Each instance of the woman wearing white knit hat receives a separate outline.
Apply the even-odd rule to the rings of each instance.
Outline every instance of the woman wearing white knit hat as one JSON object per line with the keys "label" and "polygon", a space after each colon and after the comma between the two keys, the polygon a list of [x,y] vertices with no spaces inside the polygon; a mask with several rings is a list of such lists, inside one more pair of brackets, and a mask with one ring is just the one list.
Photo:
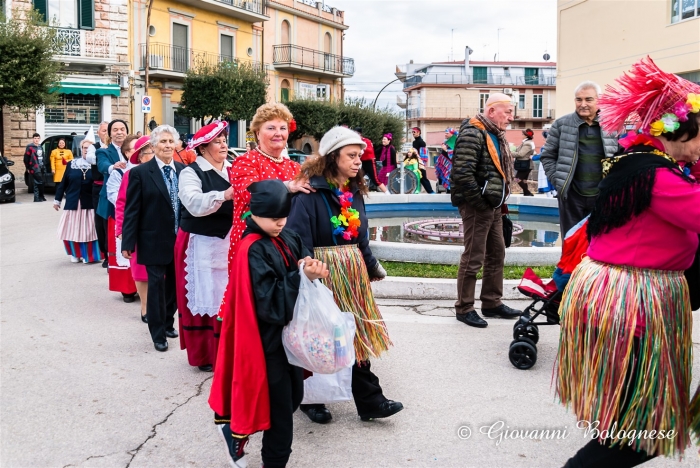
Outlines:
{"label": "woman wearing white knit hat", "polygon": [[[298,178],[308,180],[315,192],[297,194],[294,198],[286,226],[300,235],[306,247],[314,253],[315,258],[327,264],[331,275],[323,282],[333,291],[335,300],[342,311],[353,312],[357,328],[355,343],[356,362],[352,369],[352,392],[359,416],[363,421],[388,417],[402,410],[403,404],[388,399],[384,396],[377,377],[371,372],[369,358],[380,356],[392,344],[385,324],[374,300],[370,283],[385,278],[386,272],[373,255],[369,247],[368,224],[363,196],[369,192],[361,171],[361,156],[366,145],[357,133],[345,127],[334,127],[321,138],[318,156],[304,163]],[[302,409],[313,422],[326,423],[333,418],[324,404],[301,405]]]}

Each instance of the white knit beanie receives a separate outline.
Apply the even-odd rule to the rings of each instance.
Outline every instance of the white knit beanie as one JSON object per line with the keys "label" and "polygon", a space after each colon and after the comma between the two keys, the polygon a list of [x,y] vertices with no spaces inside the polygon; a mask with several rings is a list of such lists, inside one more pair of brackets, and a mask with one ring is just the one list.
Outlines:
{"label": "white knit beanie", "polygon": [[362,140],[358,133],[348,128],[337,126],[327,132],[321,139],[319,147],[319,155],[323,157],[335,150],[348,145],[358,145],[362,147],[363,152],[367,145]]}

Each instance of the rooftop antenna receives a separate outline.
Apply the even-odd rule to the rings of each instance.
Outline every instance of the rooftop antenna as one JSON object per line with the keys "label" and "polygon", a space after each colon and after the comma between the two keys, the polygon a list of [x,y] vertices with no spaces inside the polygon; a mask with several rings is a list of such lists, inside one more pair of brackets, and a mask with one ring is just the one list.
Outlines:
{"label": "rooftop antenna", "polygon": [[451,31],[451,55],[452,59],[450,60],[454,61],[454,53],[453,46],[454,32],[454,28],[452,28]]}
{"label": "rooftop antenna", "polygon": [[499,62],[500,60],[500,31],[506,28],[498,28],[497,31],[498,38],[497,49],[497,55]]}

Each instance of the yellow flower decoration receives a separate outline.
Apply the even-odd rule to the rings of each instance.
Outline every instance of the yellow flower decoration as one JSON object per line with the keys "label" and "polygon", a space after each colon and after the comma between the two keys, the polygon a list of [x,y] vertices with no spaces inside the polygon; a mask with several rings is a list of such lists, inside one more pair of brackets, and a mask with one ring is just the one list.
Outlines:
{"label": "yellow flower decoration", "polygon": [[696,113],[700,112],[700,94],[689,93],[687,97],[687,99],[686,103],[690,106],[692,107],[691,112]]}
{"label": "yellow flower decoration", "polygon": [[650,134],[653,136],[657,136],[661,135],[664,131],[665,129],[665,125],[663,121],[659,120],[657,120],[650,125]]}

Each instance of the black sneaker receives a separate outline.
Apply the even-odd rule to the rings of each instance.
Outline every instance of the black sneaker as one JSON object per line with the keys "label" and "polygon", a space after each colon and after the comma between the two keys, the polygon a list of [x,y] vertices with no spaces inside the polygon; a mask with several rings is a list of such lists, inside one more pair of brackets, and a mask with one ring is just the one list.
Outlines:
{"label": "black sneaker", "polygon": [[300,410],[308,416],[311,421],[320,424],[326,424],[332,420],[332,414],[324,404],[305,404],[300,406]]}
{"label": "black sneaker", "polygon": [[108,268],[108,260],[105,258],[102,264],[103,269],[104,268]]}
{"label": "black sneaker", "polygon": [[485,320],[480,317],[476,311],[471,311],[464,314],[456,314],[456,319],[461,322],[474,327],[481,328],[487,328],[488,324]]}
{"label": "black sneaker", "polygon": [[497,317],[507,319],[513,319],[517,318],[522,315],[522,311],[510,308],[510,307],[504,304],[502,304],[496,308],[484,309],[482,308],[481,313],[486,317]]}
{"label": "black sneaker", "polygon": [[248,436],[242,438],[234,437],[231,431],[229,422],[225,424],[217,424],[217,429],[226,444],[227,452],[230,464],[234,468],[243,468],[247,467],[247,460],[245,456],[244,448],[249,439]]}
{"label": "black sneaker", "polygon": [[364,414],[360,414],[360,419],[363,421],[370,421],[374,419],[386,418],[391,416],[399,412],[404,409],[402,403],[390,400],[387,400],[382,403],[373,411]]}

